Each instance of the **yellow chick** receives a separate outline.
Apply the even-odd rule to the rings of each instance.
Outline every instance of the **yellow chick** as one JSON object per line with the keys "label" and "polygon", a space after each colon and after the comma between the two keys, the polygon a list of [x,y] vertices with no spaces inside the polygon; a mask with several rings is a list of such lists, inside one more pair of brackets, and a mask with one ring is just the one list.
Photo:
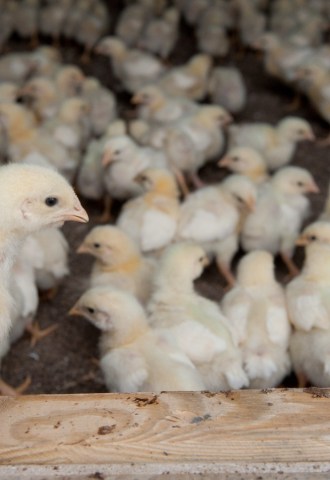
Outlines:
{"label": "yellow chick", "polygon": [[247,93],[245,83],[241,73],[236,67],[215,67],[213,70],[208,83],[208,91],[211,101],[214,103],[222,106],[231,113],[237,113],[243,110],[246,104]]}
{"label": "yellow chick", "polygon": [[157,85],[147,85],[138,90],[134,95],[131,100],[133,104],[138,106],[138,117],[150,123],[156,122],[162,124],[167,124],[177,120],[187,114],[193,113],[198,108],[196,103],[184,97],[170,96]]}
{"label": "yellow chick", "polygon": [[315,137],[311,127],[307,120],[297,117],[284,117],[275,127],[266,123],[248,123],[240,125],[233,125],[229,127],[229,148],[236,146],[248,146],[255,149],[262,155],[266,162],[267,166],[270,170],[275,170],[289,163],[294,155],[297,143],[303,141],[313,141]]}
{"label": "yellow chick", "polygon": [[179,391],[190,391],[205,389],[204,384],[197,371],[184,353],[179,350],[166,333],[155,332],[149,327],[144,310],[137,300],[127,292],[106,287],[99,287],[86,291],[71,310],[70,315],[83,315],[102,332],[99,346],[100,352],[100,365],[108,390],[114,392],[141,392]]}
{"label": "yellow chick", "polygon": [[[52,226],[57,227],[62,226],[64,222],[69,220],[83,222],[88,222],[88,215],[81,205],[72,188],[61,175],[49,169],[37,166],[12,164],[1,167],[0,172],[0,203],[4,206],[1,217],[0,240],[0,245],[2,261],[0,270],[1,282],[0,296],[1,300],[0,337],[0,358],[2,358],[9,348],[9,332],[12,325],[10,283],[12,266],[22,243],[27,236],[43,228]],[[3,382],[0,380],[0,391],[3,387]]]}
{"label": "yellow chick", "polygon": [[276,387],[290,373],[291,365],[288,349],[291,328],[286,309],[284,290],[280,284],[276,281],[274,273],[274,264],[272,255],[266,251],[258,250],[245,255],[239,262],[237,274],[237,282],[233,289],[224,295],[221,305],[224,315],[228,318],[231,331],[236,344],[241,350],[243,354],[243,365],[250,382],[250,388],[269,388]]}
{"label": "yellow chick", "polygon": [[183,240],[190,240],[201,244],[211,257],[215,257],[218,268],[230,287],[234,285],[235,281],[230,268],[232,260],[239,247],[238,237],[241,226],[241,216],[254,209],[257,197],[257,190],[255,186],[248,178],[241,175],[232,175],[220,184],[205,187],[189,195],[180,207],[180,215],[177,233],[177,238]]}
{"label": "yellow chick", "polygon": [[175,67],[164,73],[157,83],[157,84],[169,94],[175,96],[183,96],[195,100],[201,100],[207,95],[207,86],[212,66],[212,57],[207,54],[196,54],[185,64],[181,66]]}
{"label": "yellow chick", "polygon": [[155,263],[153,259],[143,257],[140,252],[137,246],[128,235],[117,227],[113,226],[98,226],[93,228],[85,238],[76,253],[87,253],[92,255],[96,259],[92,270],[90,284],[91,287],[104,286],[110,285],[128,292],[136,296],[141,303],[145,304],[149,297],[151,292],[151,283],[153,274],[155,267]]}
{"label": "yellow chick", "polygon": [[96,52],[110,57],[113,70],[115,74],[121,81],[128,92],[133,93],[144,85],[155,82],[165,70],[165,68],[161,61],[151,54],[137,49],[131,49],[125,45],[123,41],[115,37],[108,36],[103,38],[96,47]]}
{"label": "yellow chick", "polygon": [[319,387],[328,387],[330,383],[330,353],[329,349],[330,335],[330,305],[329,301],[330,281],[330,226],[328,222],[318,221],[306,227],[297,241],[297,245],[305,246],[305,261],[301,274],[289,283],[286,288],[286,294],[289,316],[294,328],[290,343],[290,351],[293,365],[300,387],[304,387],[308,381]]}
{"label": "yellow chick", "polygon": [[207,389],[212,391],[227,390],[233,388],[237,389],[248,385],[248,379],[242,367],[242,359],[240,350],[235,346],[229,329],[227,320],[222,313],[218,304],[200,295],[194,290],[193,281],[200,276],[208,260],[206,253],[201,247],[191,243],[179,243],[168,247],[160,259],[154,283],[154,291],[147,308],[149,315],[148,320],[152,328],[162,331],[166,331],[195,366],[203,379]]}
{"label": "yellow chick", "polygon": [[260,190],[255,210],[246,217],[241,234],[241,244],[245,251],[264,249],[274,254],[279,253],[291,275],[295,275],[299,272],[291,259],[294,249],[295,242],[303,222],[309,214],[310,201],[305,196],[309,193],[318,193],[319,190],[311,174],[305,169],[298,167],[284,167],[276,172],[271,178]]}
{"label": "yellow chick", "polygon": [[161,16],[152,18],[148,21],[145,27],[143,28],[141,36],[138,42],[139,47],[155,54],[159,55],[162,59],[166,59],[174,49],[178,38],[180,14],[178,9],[174,7],[170,7],[164,11]]}
{"label": "yellow chick", "polygon": [[137,244],[143,253],[154,253],[160,250],[173,241],[175,237],[179,215],[179,194],[177,185],[173,174],[169,170],[161,169],[148,168],[136,177],[136,181],[145,189],[145,193],[127,202],[122,209],[117,220],[117,226],[127,233]]}
{"label": "yellow chick", "polygon": [[255,150],[249,147],[234,147],[227,152],[218,162],[218,166],[228,169],[234,173],[242,174],[248,177],[257,185],[264,183],[269,177],[266,164],[262,156]]}

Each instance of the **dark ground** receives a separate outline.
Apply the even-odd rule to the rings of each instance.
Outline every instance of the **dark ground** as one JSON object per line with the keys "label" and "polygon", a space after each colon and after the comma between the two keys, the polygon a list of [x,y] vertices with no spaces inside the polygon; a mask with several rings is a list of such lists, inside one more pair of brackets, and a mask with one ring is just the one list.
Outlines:
{"label": "dark ground", "polygon": [[[98,330],[82,318],[68,316],[67,312],[86,288],[92,261],[88,256],[75,254],[76,249],[86,234],[95,224],[96,218],[101,213],[101,205],[81,199],[92,220],[87,225],[77,224],[65,224],[64,231],[71,245],[70,264],[71,275],[62,283],[55,300],[40,303],[37,320],[42,327],[58,322],[59,328],[31,349],[29,336],[25,335],[13,346],[3,362],[2,377],[13,386],[20,384],[30,373],[32,382],[26,393],[33,394],[102,392],[106,391],[101,374],[95,361],[98,355]],[[323,122],[304,99],[300,109],[292,113],[287,108],[293,97],[293,91],[263,73],[262,59],[252,51],[241,55],[233,50],[228,57],[216,63],[235,65],[242,71],[247,86],[248,96],[247,106],[241,114],[235,116],[235,121],[266,121],[275,123],[284,116],[291,114],[299,115],[309,120],[318,138],[325,137],[329,131],[327,124]],[[293,164],[307,168],[312,172],[321,190],[320,194],[311,196],[312,208],[312,220],[321,212],[324,203],[330,176],[330,148],[322,148],[314,144],[304,143],[299,146]],[[96,76],[107,86],[117,93],[120,104],[120,115],[125,117],[129,108],[128,97],[114,78],[107,59],[101,56],[92,56],[92,62],[87,66],[81,65],[79,59],[82,49],[76,44],[63,41],[62,50],[65,63],[78,63],[87,74]],[[218,301],[223,293],[223,280],[218,276],[215,266],[210,266],[196,285],[201,294]],[[185,62],[195,51],[193,32],[188,26],[182,25],[182,33],[175,51],[169,59],[173,65]],[[221,179],[225,173],[209,163],[202,171],[202,178],[209,182],[215,182]],[[120,6],[120,1],[111,1],[111,19],[110,33]],[[12,39],[8,49],[24,50],[24,42],[19,39]],[[295,387],[297,382],[293,376],[285,381],[286,386]],[[298,264],[302,263],[302,255],[299,251],[295,257]],[[280,264],[277,272],[279,279],[283,279],[283,271]]]}

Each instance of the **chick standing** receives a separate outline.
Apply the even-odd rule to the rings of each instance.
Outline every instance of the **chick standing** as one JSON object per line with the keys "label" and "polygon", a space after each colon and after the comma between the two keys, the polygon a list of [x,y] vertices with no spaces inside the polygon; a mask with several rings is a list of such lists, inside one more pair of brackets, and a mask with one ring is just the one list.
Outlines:
{"label": "chick standing", "polygon": [[306,227],[297,241],[297,245],[305,246],[305,261],[301,274],[289,283],[286,288],[286,294],[289,316],[294,328],[290,343],[290,351],[294,370],[297,376],[300,388],[305,386],[308,380],[317,387],[329,387],[330,383],[330,304],[329,300],[330,284],[330,223],[318,221]]}
{"label": "chick standing", "polygon": [[118,228],[114,226],[98,226],[93,228],[85,238],[76,253],[85,253],[90,254],[96,259],[92,270],[90,284],[91,287],[104,286],[110,285],[128,292],[136,296],[141,303],[145,304],[150,295],[152,278],[155,267],[155,263],[153,259],[143,257],[140,252],[137,245],[131,239],[131,238]]}
{"label": "chick standing", "polygon": [[243,361],[244,369],[249,379],[251,388],[271,388],[277,386],[290,371],[291,365],[288,349],[290,334],[290,325],[286,309],[284,290],[279,283],[275,280],[273,258],[270,253],[263,251],[255,251],[244,256],[238,265],[237,282],[233,289],[225,295],[221,304],[223,312],[229,321],[230,329],[236,343],[243,352]]}
{"label": "chick standing", "polygon": [[71,310],[69,314],[82,315],[102,331],[100,342],[100,364],[108,391],[125,392],[149,391],[153,392],[186,390],[191,391],[204,389],[204,385],[195,368],[184,353],[177,348],[166,334],[158,333],[150,329],[144,310],[137,300],[130,294],[120,290],[116,290],[105,287],[99,287],[86,291]]}
{"label": "chick standing", "polygon": [[242,359],[240,350],[235,346],[226,319],[216,303],[197,294],[193,286],[193,280],[199,277],[208,261],[206,254],[202,248],[189,242],[169,246],[161,258],[154,285],[154,292],[148,305],[147,309],[150,315],[149,320],[150,325],[155,329],[165,330],[194,364],[202,377],[207,389],[214,391],[240,388],[248,385],[248,379],[242,368]]}

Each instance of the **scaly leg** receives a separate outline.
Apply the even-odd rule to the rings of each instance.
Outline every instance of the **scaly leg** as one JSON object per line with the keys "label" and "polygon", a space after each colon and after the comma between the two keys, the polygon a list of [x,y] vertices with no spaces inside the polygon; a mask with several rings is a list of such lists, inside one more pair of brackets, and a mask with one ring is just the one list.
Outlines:
{"label": "scaly leg", "polygon": [[57,324],[51,325],[50,327],[43,329],[40,328],[38,323],[36,322],[32,324],[30,324],[26,326],[26,330],[31,334],[31,340],[30,344],[33,348],[36,344],[38,342],[42,339],[50,334],[58,328],[60,326]]}
{"label": "scaly leg", "polygon": [[191,172],[190,171],[189,176],[193,184],[197,189],[205,186],[205,182],[202,181],[199,176],[197,172]]}
{"label": "scaly leg", "polygon": [[5,382],[1,377],[0,380],[0,394],[3,395],[12,396],[16,396],[21,394],[24,393],[31,383],[31,378],[32,377],[28,376],[21,385],[20,385],[16,388],[11,387],[10,385]]}
{"label": "scaly leg", "polygon": [[299,275],[300,272],[298,268],[293,261],[289,256],[289,255],[283,252],[280,252],[280,255],[287,268],[289,272],[289,276],[288,279],[292,278],[298,275]]}
{"label": "scaly leg", "polygon": [[302,372],[295,372],[295,374],[297,378],[298,384],[298,388],[305,388],[308,383],[308,379],[304,373]]}
{"label": "scaly leg", "polygon": [[227,282],[227,284],[225,288],[225,291],[227,291],[234,287],[236,282],[235,278],[229,266],[220,261],[216,261],[217,266],[220,273],[225,279]]}
{"label": "scaly leg", "polygon": [[186,197],[189,195],[190,191],[185,178],[183,174],[179,169],[175,168],[173,168],[173,172],[184,197]]}
{"label": "scaly leg", "polygon": [[112,219],[111,209],[112,207],[112,199],[109,194],[105,194],[104,203],[104,208],[102,213],[98,220],[99,220],[100,223],[109,223]]}

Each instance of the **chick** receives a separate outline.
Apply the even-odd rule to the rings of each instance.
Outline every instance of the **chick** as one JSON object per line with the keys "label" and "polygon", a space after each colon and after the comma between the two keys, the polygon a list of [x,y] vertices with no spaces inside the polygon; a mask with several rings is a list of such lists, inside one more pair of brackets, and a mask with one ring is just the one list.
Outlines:
{"label": "chick", "polygon": [[57,90],[55,82],[49,78],[36,76],[26,82],[19,92],[20,96],[23,100],[24,104],[28,106],[35,114],[38,120],[44,121],[55,116],[59,108],[61,100],[60,94]]}
{"label": "chick", "polygon": [[35,62],[31,54],[27,52],[16,52],[14,53],[9,53],[1,56],[0,61],[0,81],[7,81],[17,83],[21,83],[25,81],[28,77],[34,70],[35,66]]}
{"label": "chick", "polygon": [[141,37],[138,42],[139,47],[153,53],[158,55],[163,59],[167,58],[173,50],[178,39],[180,14],[177,8],[171,7],[166,9],[161,16],[150,19],[142,31]]}
{"label": "chick", "polygon": [[141,184],[145,191],[142,195],[127,202],[122,209],[117,220],[117,226],[127,233],[137,244],[142,252],[147,253],[154,253],[158,252],[173,240],[176,232],[179,213],[178,189],[174,175],[169,170],[148,168],[136,177],[136,181]]}
{"label": "chick", "polygon": [[232,175],[220,184],[203,188],[189,195],[181,206],[179,222],[177,233],[177,238],[201,243],[211,257],[215,256],[218,269],[230,286],[234,285],[235,281],[230,268],[232,260],[239,247],[238,237],[241,226],[241,219],[242,215],[253,209],[257,198],[257,189],[249,179],[240,175]]}
{"label": "chick", "polygon": [[148,305],[147,309],[150,315],[148,319],[151,326],[155,329],[165,330],[194,364],[202,377],[207,389],[213,391],[225,390],[248,386],[248,379],[242,368],[242,358],[239,349],[234,345],[232,337],[228,327],[228,321],[223,315],[218,304],[197,294],[193,286],[193,281],[200,276],[208,260],[206,254],[202,248],[194,244],[188,243],[178,243],[167,248],[160,260],[154,284],[154,292]]}
{"label": "chick", "polygon": [[290,325],[286,309],[285,297],[283,287],[275,280],[273,256],[266,251],[258,250],[245,255],[239,262],[237,274],[237,282],[233,289],[224,295],[221,306],[224,314],[228,319],[231,331],[236,344],[242,350],[244,369],[249,379],[251,388],[269,388],[276,387],[290,371],[291,364],[288,351],[290,332]]}
{"label": "chick", "polygon": [[117,116],[117,104],[115,95],[108,89],[102,86],[96,78],[92,77],[88,77],[83,81],[82,92],[82,96],[88,103],[90,107],[89,118],[91,125],[91,130],[92,134],[98,137],[104,134],[108,126]]}
{"label": "chick", "polygon": [[151,123],[156,122],[162,124],[167,124],[183,117],[184,115],[192,113],[198,108],[196,103],[184,97],[174,97],[169,95],[156,85],[147,85],[138,90],[134,95],[131,100],[133,104],[138,106],[138,116],[142,119]]}
{"label": "chick", "polygon": [[84,222],[88,221],[87,213],[82,207],[72,188],[62,176],[50,169],[29,165],[22,165],[13,164],[0,167],[0,203],[9,208],[4,208],[1,217],[0,247],[3,261],[0,271],[1,281],[0,295],[1,299],[0,344],[0,359],[7,352],[9,345],[9,332],[12,324],[11,307],[11,298],[9,287],[12,266],[21,244],[28,235],[46,227],[55,226],[59,227],[66,221],[70,220]]}
{"label": "chick", "polygon": [[38,42],[38,20],[40,4],[40,0],[23,0],[20,4],[16,11],[15,18],[15,29],[18,35],[26,39],[30,38],[32,46],[36,46]]}
{"label": "chick", "polygon": [[222,106],[231,113],[237,113],[243,110],[246,104],[247,95],[246,88],[242,75],[238,69],[233,67],[218,67],[213,69],[213,70],[208,83],[208,90],[212,103],[214,103]]}
{"label": "chick", "polygon": [[15,103],[19,95],[19,89],[18,87],[15,83],[11,82],[3,82],[1,83],[0,84],[0,103]]}
{"label": "chick", "polygon": [[180,1],[176,0],[179,7],[180,6],[184,17],[188,24],[195,25],[200,17],[206,9],[206,8],[210,6],[210,0],[184,0]]}
{"label": "chick", "polygon": [[124,87],[128,92],[133,93],[140,88],[148,83],[152,83],[158,79],[164,72],[165,68],[161,62],[154,56],[137,49],[130,49],[119,39],[115,37],[104,37],[96,47],[96,52],[110,57],[113,70],[115,74],[121,81]]}
{"label": "chick", "polygon": [[85,80],[85,76],[81,69],[74,65],[64,65],[59,68],[56,75],[55,80],[56,85],[62,97],[63,98],[67,98],[81,94],[83,86]]}
{"label": "chick", "polygon": [[153,259],[145,258],[141,255],[137,245],[133,242],[131,238],[117,227],[113,226],[98,226],[93,228],[85,238],[76,253],[87,253],[92,255],[96,258],[92,271],[90,285],[92,287],[111,285],[115,287],[126,291],[136,296],[141,303],[145,304],[150,295],[152,278],[155,267],[155,263]]}
{"label": "chick", "polygon": [[18,7],[16,0],[2,0],[0,3],[1,12],[0,25],[0,51],[3,51],[7,41],[10,37],[14,30],[15,26],[15,17]]}
{"label": "chick", "polygon": [[107,6],[101,2],[97,1],[92,4],[90,9],[83,17],[77,29],[74,33],[74,39],[84,46],[84,51],[80,61],[87,64],[90,60],[90,55],[93,48],[97,42],[105,33],[109,24],[109,16]]}
{"label": "chick", "polygon": [[202,100],[205,96],[207,92],[207,85],[212,66],[212,57],[206,54],[196,54],[185,64],[181,66],[172,68],[171,70],[163,74],[161,78],[158,80],[157,84],[169,94],[175,96],[183,96],[195,100]]}
{"label": "chick", "polygon": [[229,51],[230,45],[229,39],[227,34],[226,23],[227,19],[224,13],[230,9],[221,9],[219,2],[218,4],[209,6],[202,14],[197,23],[196,33],[198,50],[201,52],[211,55],[214,57],[223,57],[227,55]]}
{"label": "chick", "polygon": [[126,292],[105,287],[99,287],[86,291],[70,311],[70,315],[82,315],[102,331],[99,347],[100,351],[100,366],[103,373],[106,385],[109,391],[124,392],[149,391],[153,392],[186,390],[191,391],[204,389],[204,384],[195,368],[184,353],[179,350],[165,333],[154,332],[148,325],[147,319],[143,308],[133,296]]}
{"label": "chick", "polygon": [[53,39],[53,43],[58,45],[62,29],[68,17],[69,12],[72,13],[72,11],[76,12],[76,9],[72,7],[74,3],[74,0],[58,0],[55,2],[48,2],[46,3],[42,2],[39,14],[39,28],[41,33],[45,35],[49,35]]}
{"label": "chick", "polygon": [[123,41],[124,41],[127,46],[131,47],[136,46],[138,41],[147,22],[152,15],[152,11],[148,6],[138,3],[134,3],[129,5],[122,9],[115,26],[115,35]]}
{"label": "chick", "polygon": [[94,0],[79,0],[79,3],[73,0],[73,4],[69,6],[71,7],[65,12],[65,17],[63,23],[62,22],[61,35],[62,35],[68,38],[73,38],[76,33],[80,27],[80,25],[84,18],[89,12],[93,6]]}
{"label": "chick", "polygon": [[[295,275],[299,272],[291,259],[294,249],[295,242],[303,222],[309,214],[309,201],[305,195],[309,193],[318,193],[319,190],[311,174],[305,169],[298,167],[283,167],[274,174],[269,182],[260,191],[255,211],[247,216],[242,229],[241,240],[242,247],[246,251],[264,249],[274,254],[279,253],[291,275]],[[271,217],[272,221],[268,222]]]}
{"label": "chick", "polygon": [[297,245],[305,246],[305,260],[301,274],[289,283],[286,288],[286,294],[289,316],[294,328],[290,343],[290,351],[293,365],[300,387],[306,386],[307,380],[317,387],[328,387],[330,383],[330,368],[329,364],[330,358],[329,344],[330,338],[330,305],[329,301],[330,281],[330,223],[318,221],[306,227],[297,241]]}
{"label": "chick", "polygon": [[269,177],[266,164],[262,156],[255,150],[249,147],[234,147],[227,152],[218,162],[218,167],[224,167],[235,173],[245,175],[251,179],[257,185],[264,183]]}
{"label": "chick", "polygon": [[239,125],[232,125],[229,129],[229,148],[236,146],[248,146],[257,150],[264,158],[270,170],[275,170],[285,165],[290,162],[295,152],[296,144],[301,141],[313,141],[315,138],[310,124],[305,120],[298,117],[285,117],[274,127],[265,123],[250,123]]}

